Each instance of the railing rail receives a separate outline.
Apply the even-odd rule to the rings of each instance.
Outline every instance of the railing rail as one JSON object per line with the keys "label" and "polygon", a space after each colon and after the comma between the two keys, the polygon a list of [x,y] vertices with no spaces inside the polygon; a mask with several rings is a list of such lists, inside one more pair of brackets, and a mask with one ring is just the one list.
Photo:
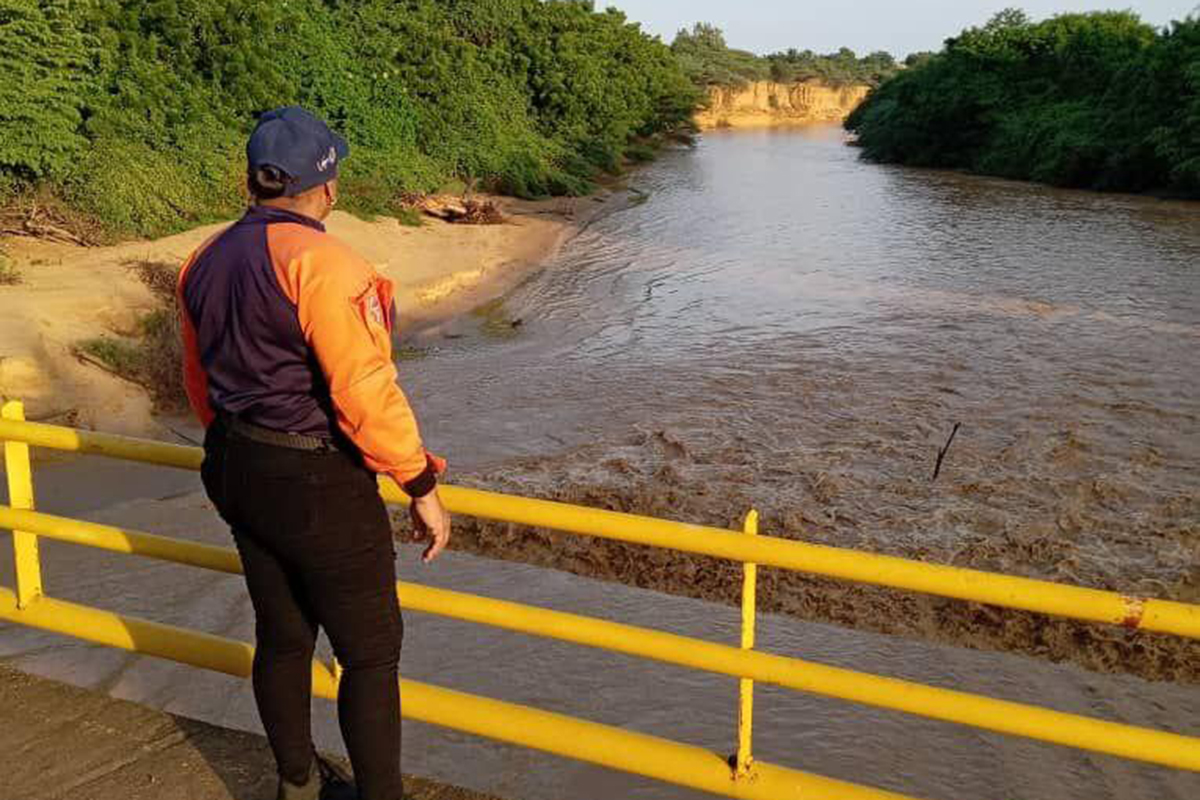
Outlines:
{"label": "railing rail", "polygon": [[[854,784],[756,761],[752,775],[745,780],[735,780],[726,758],[702,748],[520,705],[452,690],[401,678],[404,717],[730,797],[757,800],[916,800],[906,795]],[[0,618],[120,649],[150,655],[238,677],[250,677],[254,648],[246,643],[45,597],[19,610],[14,592],[0,587]],[[313,690],[317,696],[336,700],[337,686],[329,668],[314,661]]]}
{"label": "railing rail", "polygon": [[[683,666],[1017,736],[1179,768],[1200,771],[1200,739],[1081,716],[1013,702],[756,651],[610,621],[401,581],[397,583],[398,596],[406,609],[627,654]],[[0,506],[0,529],[18,529],[65,542],[233,574],[241,574],[241,563],[236,550],[129,530],[118,527]]]}
{"label": "railing rail", "polygon": [[[728,530],[455,486],[445,486],[440,490],[449,509],[454,513],[576,534],[605,538],[899,589],[1100,623],[1200,639],[1200,606],[994,573],[935,564],[769,536],[748,537]],[[0,440],[197,471],[203,458],[201,449],[34,423],[0,420]],[[407,497],[390,481],[381,481],[381,492],[387,501],[406,505]]]}
{"label": "railing rail", "polygon": [[[403,582],[396,584],[400,600],[406,608],[728,675],[741,679],[737,752],[728,760],[701,748],[407,680],[402,681],[406,716],[728,796],[750,798],[903,799],[899,795],[755,761],[750,753],[753,680],[992,731],[1200,772],[1200,738],[1132,726],[754,651],[755,567],[760,564],[1028,610],[1200,638],[1200,607],[977,571],[947,567],[757,535],[757,517],[752,511],[743,533],[457,487],[442,488],[449,508],[458,513],[708,555],[745,563],[742,647],[733,647],[649,629]],[[17,591],[0,588],[0,618],[234,675],[248,676],[253,650],[249,644],[57,600],[42,594],[37,545],[38,536],[228,573],[241,573],[241,564],[235,550],[35,512],[27,446],[32,445],[194,470],[203,458],[199,449],[21,421],[20,404],[8,403],[0,423],[10,490],[10,506],[0,506],[0,528],[13,529]],[[336,696],[336,678],[329,668],[314,662],[314,692],[325,697]],[[380,491],[391,502],[407,501],[393,484],[383,481]]]}

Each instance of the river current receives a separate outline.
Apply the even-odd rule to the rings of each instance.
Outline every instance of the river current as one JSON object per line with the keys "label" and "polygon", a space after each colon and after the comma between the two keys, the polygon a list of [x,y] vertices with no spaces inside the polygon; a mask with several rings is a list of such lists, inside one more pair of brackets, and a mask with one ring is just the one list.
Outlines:
{"label": "river current", "polygon": [[[609,503],[696,521],[733,523],[751,504],[764,510],[764,532],[1196,601],[1200,526],[1200,210],[1193,204],[1086,193],[862,163],[836,127],[707,134],[696,150],[674,150],[630,179],[632,203],[591,223],[542,269],[477,313],[410,338],[423,357],[401,362],[404,383],[422,416],[426,437],[466,482]],[[1188,800],[1200,796],[1198,776],[760,686],[755,745],[760,759],[935,800]],[[1103,657],[936,633],[928,620],[886,638],[849,598],[815,613],[775,585],[759,631],[762,650],[1197,736],[1200,704],[1191,649],[1120,675],[1046,662],[1046,654],[1114,672]],[[736,681],[411,613],[402,670],[411,677],[729,751],[735,742]],[[635,587],[458,552],[422,569],[410,547],[399,558],[403,578],[734,643],[739,614],[725,604],[653,591],[676,588],[667,577]],[[47,584],[55,595],[241,638],[252,636],[251,610],[240,579],[46,543]],[[405,769],[520,800],[689,800],[693,792],[406,722]],[[245,683],[17,628],[0,626],[0,656],[17,666],[222,724],[258,728]],[[41,508],[219,543],[228,539],[190,477],[134,468],[122,472],[126,504],[80,493],[97,462],[85,460],[39,468]],[[555,564],[553,549],[532,560],[498,539],[473,548],[488,555]],[[319,744],[339,748],[331,706],[319,705]],[[956,422],[960,426],[934,482],[935,460]]]}
{"label": "river current", "polygon": [[[631,186],[641,202],[592,224],[543,270],[446,336],[442,329],[424,341],[429,358],[403,364],[434,444],[479,484],[725,526],[757,506],[772,534],[1177,600],[1200,600],[1200,208],[1193,204],[1095,193],[863,163],[835,126],[707,134],[697,150],[672,153],[637,175]],[[793,574],[768,585],[762,599],[769,609],[868,629],[1068,659],[1092,668],[1200,683],[1200,649],[1191,643],[1132,637],[1005,614],[983,625],[963,604],[899,607],[897,597],[798,582]],[[560,548],[488,528],[461,537],[473,550],[712,599],[736,597],[737,573],[649,559],[609,545],[570,564]]]}

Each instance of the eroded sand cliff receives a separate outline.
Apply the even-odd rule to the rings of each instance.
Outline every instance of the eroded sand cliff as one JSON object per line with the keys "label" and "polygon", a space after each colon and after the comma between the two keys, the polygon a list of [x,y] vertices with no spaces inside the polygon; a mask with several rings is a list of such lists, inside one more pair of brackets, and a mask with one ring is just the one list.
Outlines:
{"label": "eroded sand cliff", "polygon": [[758,80],[740,87],[710,87],[708,107],[697,114],[696,121],[701,129],[729,127],[759,127],[783,124],[841,121],[861,103],[871,88],[865,85],[831,86],[815,81],[786,84]]}

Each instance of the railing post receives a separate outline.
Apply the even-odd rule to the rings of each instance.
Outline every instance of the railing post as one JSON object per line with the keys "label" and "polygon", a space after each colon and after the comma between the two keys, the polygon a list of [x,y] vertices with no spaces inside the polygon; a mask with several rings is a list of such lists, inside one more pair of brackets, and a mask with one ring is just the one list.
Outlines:
{"label": "railing post", "polygon": [[[35,534],[15,530],[12,532],[18,608],[24,609],[43,595],[38,539]],[[35,506],[29,446],[22,442],[4,441],[4,452],[9,504],[11,508],[33,510]],[[6,401],[0,409],[0,417],[6,420],[25,421],[23,404],[19,401]]]}
{"label": "railing post", "polygon": [[[752,752],[753,699],[754,683],[752,679],[740,678],[738,744],[735,766],[735,779],[747,778],[750,774],[753,761]],[[752,650],[755,644],[757,564],[746,562],[744,566],[742,601],[742,625],[741,648],[745,650]],[[744,524],[744,533],[754,536],[758,534],[758,512],[752,509],[746,516]]]}

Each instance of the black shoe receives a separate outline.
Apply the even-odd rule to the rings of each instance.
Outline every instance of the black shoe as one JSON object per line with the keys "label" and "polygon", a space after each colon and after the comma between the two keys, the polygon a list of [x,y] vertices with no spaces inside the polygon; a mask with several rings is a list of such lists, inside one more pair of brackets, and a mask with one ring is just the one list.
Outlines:
{"label": "black shoe", "polygon": [[302,785],[292,784],[285,779],[281,779],[276,800],[359,800],[355,785],[349,775],[339,767],[314,753],[314,760],[308,780]]}
{"label": "black shoe", "polygon": [[319,800],[358,800],[358,793],[350,775],[338,766],[317,755],[316,760],[316,768],[320,778],[320,787]]}
{"label": "black shoe", "polygon": [[320,800],[321,788],[321,780],[315,768],[310,768],[310,775],[304,784],[293,784],[285,778],[280,778],[276,800]]}

